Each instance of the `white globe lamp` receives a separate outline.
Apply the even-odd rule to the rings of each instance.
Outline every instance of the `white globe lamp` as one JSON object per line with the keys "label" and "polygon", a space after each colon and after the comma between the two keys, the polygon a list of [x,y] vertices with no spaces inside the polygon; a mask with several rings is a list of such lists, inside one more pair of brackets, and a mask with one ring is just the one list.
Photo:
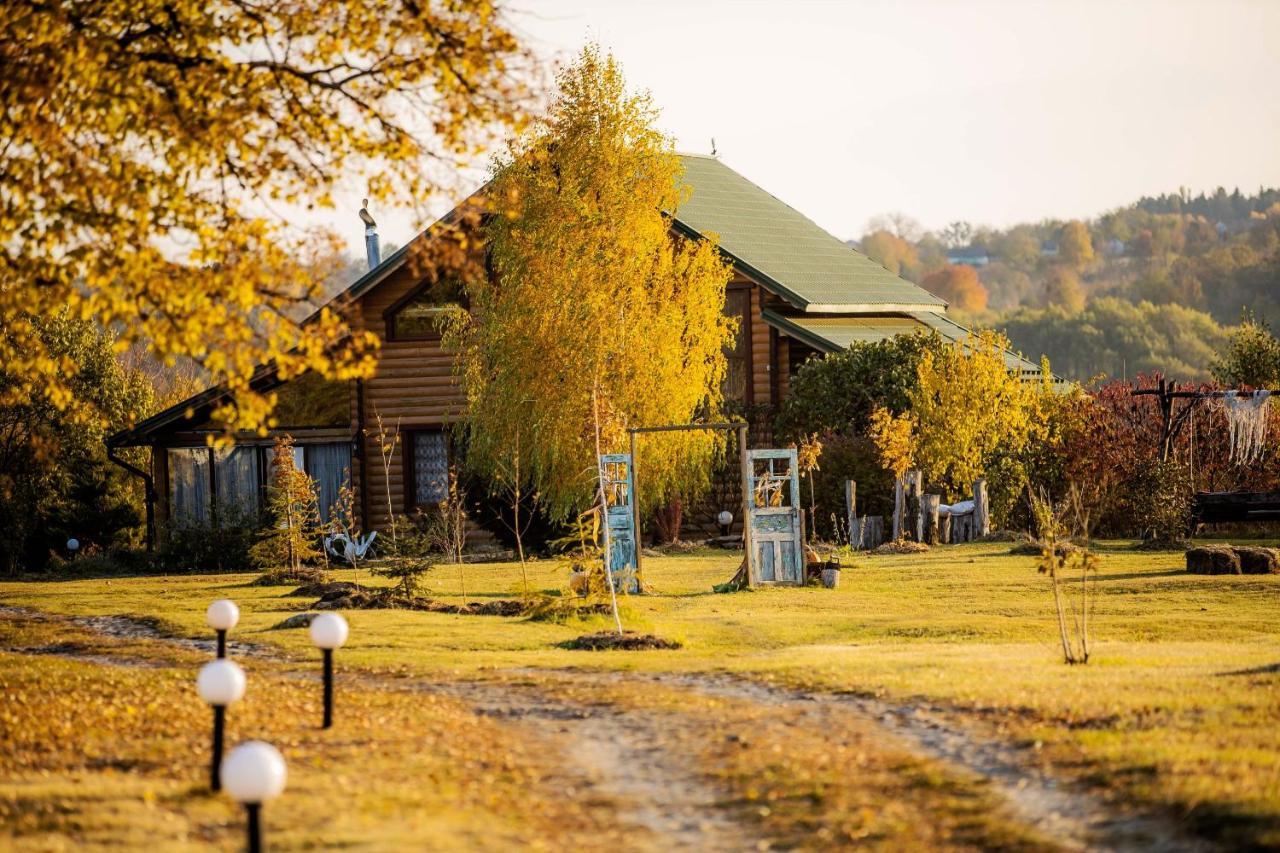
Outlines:
{"label": "white globe lamp", "polygon": [[734,518],[732,512],[726,509],[721,511],[718,515],[717,519],[723,536],[728,536]]}
{"label": "white globe lamp", "polygon": [[323,651],[323,716],[322,729],[332,727],[333,709],[333,651],[344,645],[349,635],[349,627],[346,619],[336,613],[323,613],[318,615],[311,621],[309,629],[312,642]]}
{"label": "white globe lamp", "polygon": [[287,780],[287,768],[282,755],[275,747],[260,741],[250,741],[239,745],[228,754],[222,765],[222,773],[228,794],[245,807],[247,816],[249,853],[260,853],[262,846],[262,835],[260,813],[262,804],[279,796],[284,790]]}
{"label": "white globe lamp", "polygon": [[217,657],[223,659],[226,655],[226,634],[238,624],[240,612],[238,606],[232,601],[228,599],[220,599],[211,603],[206,611],[206,623],[215,630],[217,637]]}
{"label": "white globe lamp", "polygon": [[243,698],[246,686],[245,674],[237,664],[229,660],[219,659],[206,664],[201,669],[197,678],[197,692],[202,699],[214,708],[214,721],[210,781],[211,789],[217,791],[221,789],[220,769],[222,758],[226,708]]}

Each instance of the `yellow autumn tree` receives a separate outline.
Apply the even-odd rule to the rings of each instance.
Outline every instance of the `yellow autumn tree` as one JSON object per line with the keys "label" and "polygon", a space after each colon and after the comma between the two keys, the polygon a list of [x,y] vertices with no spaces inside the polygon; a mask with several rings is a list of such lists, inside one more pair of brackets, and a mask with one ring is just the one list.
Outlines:
{"label": "yellow autumn tree", "polygon": [[871,414],[868,429],[868,433],[876,448],[882,465],[900,480],[912,466],[915,454],[914,421],[909,413],[897,415],[882,407],[877,407]]}
{"label": "yellow autumn tree", "polygon": [[[596,491],[596,450],[625,451],[628,427],[687,422],[719,410],[726,367],[723,351],[733,329],[723,315],[724,292],[731,270],[713,245],[672,235],[664,211],[673,211],[683,196],[680,163],[671,140],[654,128],[656,111],[647,93],[630,93],[614,58],[589,45],[558,77],[558,93],[545,118],[519,137],[495,171],[488,195],[491,278],[470,284],[471,315],[459,317],[446,336],[456,349],[467,397],[468,465],[496,481],[512,476],[511,455],[519,449],[520,475],[541,505],[555,517],[567,519],[591,504]],[[642,455],[643,500],[646,507],[706,484],[711,462],[722,440],[710,433],[673,433],[646,438]]]}
{"label": "yellow autumn tree", "polygon": [[334,238],[309,234],[290,222],[299,210],[332,207],[336,185],[366,184],[369,198],[428,201],[445,175],[470,162],[496,131],[520,124],[530,95],[531,60],[498,2],[382,4],[358,0],[298,0],[288,3],[248,3],[229,0],[135,0],[129,3],[47,3],[13,0],[0,5],[0,140],[0,361],[19,381],[0,392],[0,406],[42,400],[96,419],[92,405],[73,396],[75,363],[47,348],[35,320],[63,309],[117,331],[120,350],[143,343],[165,364],[190,358],[233,395],[214,415],[229,428],[262,428],[273,399],[250,386],[258,366],[273,363],[285,379],[310,369],[332,380],[369,374],[377,340],[351,331],[341,316],[328,309],[301,323],[330,268],[316,261],[333,253]]}
{"label": "yellow autumn tree", "polygon": [[1005,362],[1010,343],[999,333],[984,331],[936,352],[926,350],[917,369],[917,384],[909,392],[911,416],[915,426],[914,460],[929,481],[944,485],[953,497],[967,494],[974,480],[985,474],[996,455],[1015,456],[1021,453],[1036,433],[1040,421],[1038,395],[1053,392],[1046,382],[1027,382]]}

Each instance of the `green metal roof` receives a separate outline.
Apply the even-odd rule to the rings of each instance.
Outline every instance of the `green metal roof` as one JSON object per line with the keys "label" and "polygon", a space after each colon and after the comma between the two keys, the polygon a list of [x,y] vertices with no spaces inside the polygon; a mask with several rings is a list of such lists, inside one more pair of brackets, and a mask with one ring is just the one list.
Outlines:
{"label": "green metal roof", "polygon": [[[945,340],[955,342],[965,340],[971,331],[941,315],[928,312],[919,312],[895,316],[876,316],[784,315],[766,308],[762,313],[764,321],[790,336],[823,353],[840,351],[856,343],[869,343],[904,334],[936,332]],[[1039,366],[1010,351],[1005,351],[1005,362],[1010,370],[1018,370],[1024,373],[1039,371]]]}
{"label": "green metal roof", "polygon": [[693,188],[689,198],[674,214],[678,224],[699,234],[717,236],[721,249],[734,258],[748,273],[796,307],[806,312],[901,311],[945,311],[945,302],[856,251],[806,217],[711,156],[680,155],[685,168],[684,182]]}

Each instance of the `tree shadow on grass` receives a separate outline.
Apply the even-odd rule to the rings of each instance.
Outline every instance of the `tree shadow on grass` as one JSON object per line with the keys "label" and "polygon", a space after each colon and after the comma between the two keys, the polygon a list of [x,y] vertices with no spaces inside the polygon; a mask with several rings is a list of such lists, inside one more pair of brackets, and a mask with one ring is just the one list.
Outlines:
{"label": "tree shadow on grass", "polygon": [[1096,576],[1096,580],[1101,581],[1124,580],[1134,580],[1178,576],[1187,575],[1185,569],[1178,568],[1164,571],[1154,572],[1135,572],[1108,574],[1100,574]]}
{"label": "tree shadow on grass", "polygon": [[1241,676],[1246,676],[1272,674],[1280,674],[1280,662],[1277,663],[1244,669],[1216,673],[1218,677]]}

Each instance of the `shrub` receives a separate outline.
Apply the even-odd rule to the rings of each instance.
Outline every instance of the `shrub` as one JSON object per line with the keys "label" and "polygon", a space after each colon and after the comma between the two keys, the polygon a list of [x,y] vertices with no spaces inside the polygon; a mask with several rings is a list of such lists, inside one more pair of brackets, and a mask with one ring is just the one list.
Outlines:
{"label": "shrub", "polygon": [[908,394],[917,381],[917,369],[924,352],[939,352],[945,345],[938,335],[901,335],[871,343],[857,343],[845,350],[805,362],[791,379],[788,396],[783,402],[776,421],[776,432],[779,442],[798,441],[802,436],[816,432],[849,435],[865,433],[875,408],[884,408],[893,414],[900,414],[909,407]]}
{"label": "shrub", "polygon": [[306,473],[297,469],[294,462],[293,443],[289,435],[276,439],[273,455],[266,513],[268,522],[258,534],[258,541],[252,548],[253,561],[263,568],[286,565],[296,572],[300,570],[303,562],[321,560],[325,556],[315,547],[320,521],[320,516],[315,483]]}
{"label": "shrub", "polygon": [[247,571],[256,567],[250,555],[256,536],[257,525],[246,519],[224,519],[218,527],[207,523],[175,521],[169,523],[162,545],[155,555],[155,563],[162,572],[230,572]]}
{"label": "shrub", "polygon": [[1140,473],[1134,485],[1135,494],[1140,496],[1137,509],[1137,518],[1146,520],[1145,535],[1159,542],[1182,542],[1188,538],[1190,527],[1191,492],[1189,472],[1186,466],[1179,462],[1170,461],[1162,463],[1155,463]]}

